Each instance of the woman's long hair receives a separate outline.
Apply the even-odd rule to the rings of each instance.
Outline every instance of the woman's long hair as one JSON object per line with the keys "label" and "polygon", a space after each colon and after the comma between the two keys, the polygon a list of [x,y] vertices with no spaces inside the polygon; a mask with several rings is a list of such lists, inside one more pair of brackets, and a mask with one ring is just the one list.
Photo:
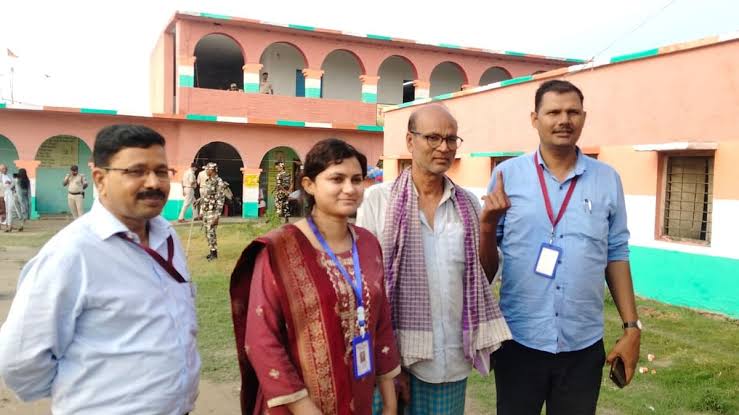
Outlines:
{"label": "woman's long hair", "polygon": [[30,188],[30,181],[28,177],[27,172],[25,168],[22,168],[18,170],[18,176],[19,186],[24,190],[29,190]]}

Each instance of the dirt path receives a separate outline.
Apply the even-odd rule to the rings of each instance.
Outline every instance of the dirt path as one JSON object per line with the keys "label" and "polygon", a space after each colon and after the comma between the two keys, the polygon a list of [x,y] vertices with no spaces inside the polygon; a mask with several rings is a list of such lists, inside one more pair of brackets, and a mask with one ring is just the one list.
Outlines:
{"label": "dirt path", "polygon": [[[21,238],[28,238],[49,229],[59,229],[67,222],[61,221],[32,221],[23,234],[0,234],[0,322],[4,322],[15,294],[18,277],[23,266],[39,249],[23,246],[17,246]],[[239,415],[238,384],[234,383],[215,383],[201,379],[200,392],[193,415],[215,414],[220,415]],[[29,403],[21,402],[0,381],[0,414],[7,415],[44,415],[51,414],[49,399]]]}

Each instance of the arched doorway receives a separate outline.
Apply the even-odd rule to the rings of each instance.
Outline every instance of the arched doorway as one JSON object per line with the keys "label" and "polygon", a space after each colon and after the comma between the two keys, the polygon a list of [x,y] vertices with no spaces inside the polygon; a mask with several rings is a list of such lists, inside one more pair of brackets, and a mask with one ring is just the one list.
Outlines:
{"label": "arched doorway", "polygon": [[[291,175],[292,181],[291,192],[299,189],[299,182],[302,164],[300,159],[295,150],[289,147],[281,146],[272,149],[265,154],[261,161],[260,166],[261,172],[259,181],[260,195],[266,202],[268,212],[274,212],[274,192],[277,172],[275,164],[279,161],[285,162],[286,171]],[[293,216],[297,212],[291,212]]]}
{"label": "arched doorway", "polygon": [[260,58],[260,63],[263,65],[261,74],[267,72],[269,80],[272,86],[275,95],[296,96],[305,96],[305,81],[302,70],[306,68],[306,60],[304,54],[296,47],[291,44],[278,42],[272,44],[264,50]]}
{"label": "arched doorway", "polygon": [[228,216],[241,216],[243,205],[243,176],[241,170],[244,166],[243,160],[236,149],[232,146],[223,142],[211,142],[200,148],[193,161],[198,165],[200,169],[208,163],[213,162],[218,165],[218,174],[222,179],[228,183],[230,189],[233,194],[232,200],[225,200],[224,214]]}
{"label": "arched doorway", "polygon": [[415,68],[407,58],[399,56],[391,56],[384,60],[378,71],[379,80],[378,85],[378,93],[377,100],[378,104],[398,104],[406,102],[413,101],[415,98],[413,81],[417,79],[417,74]]}
{"label": "arched doorway", "polygon": [[466,83],[466,76],[460,66],[455,63],[446,61],[436,66],[432,72],[430,78],[430,96],[436,96],[459,91],[462,89],[462,85]]}
{"label": "arched doorway", "polygon": [[323,76],[322,87],[323,92],[322,97],[328,99],[336,99],[357,101],[361,101],[362,85],[359,78],[364,72],[358,59],[353,53],[343,50],[335,50],[326,57],[321,68],[324,72]]}
{"label": "arched doorway", "polygon": [[94,200],[91,170],[88,163],[92,162],[92,152],[85,142],[76,136],[66,135],[56,135],[45,140],[38,149],[34,160],[40,161],[36,176],[36,211],[40,214],[69,214],[68,199],[68,192],[62,184],[65,176],[69,173],[71,165],[77,165],[80,173],[86,178],[88,186],[84,193],[84,210],[89,211]]}
{"label": "arched doorway", "polygon": [[239,89],[243,92],[243,75],[244,57],[241,48],[238,43],[228,36],[220,34],[211,34],[200,39],[195,48],[195,60],[194,87],[201,88],[226,90],[231,83],[236,83]]}
{"label": "arched doorway", "polygon": [[5,164],[8,169],[8,176],[9,174],[12,178],[12,174],[17,172],[15,161],[19,159],[19,157],[16,149],[12,142],[6,137],[0,134],[0,164]]}
{"label": "arched doorway", "polygon": [[508,71],[503,68],[499,67],[491,67],[484,72],[480,80],[479,85],[482,86],[502,81],[503,80],[511,79],[511,75]]}

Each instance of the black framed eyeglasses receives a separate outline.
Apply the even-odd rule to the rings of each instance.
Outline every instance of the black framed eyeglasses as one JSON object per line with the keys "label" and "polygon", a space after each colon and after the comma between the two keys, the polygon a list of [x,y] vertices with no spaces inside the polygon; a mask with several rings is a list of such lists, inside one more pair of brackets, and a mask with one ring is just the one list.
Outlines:
{"label": "black framed eyeglasses", "polygon": [[157,178],[162,181],[170,181],[176,175],[176,170],[172,168],[163,168],[151,169],[142,167],[128,168],[100,167],[104,170],[109,171],[117,171],[128,178],[140,180],[147,177],[153,172]]}
{"label": "black framed eyeglasses", "polygon": [[447,136],[445,137],[438,134],[423,134],[419,132],[413,131],[408,131],[415,135],[419,135],[423,137],[428,143],[431,148],[435,149],[441,145],[442,141],[446,141],[447,147],[451,150],[455,150],[459,148],[462,144],[464,140],[460,137],[455,135]]}

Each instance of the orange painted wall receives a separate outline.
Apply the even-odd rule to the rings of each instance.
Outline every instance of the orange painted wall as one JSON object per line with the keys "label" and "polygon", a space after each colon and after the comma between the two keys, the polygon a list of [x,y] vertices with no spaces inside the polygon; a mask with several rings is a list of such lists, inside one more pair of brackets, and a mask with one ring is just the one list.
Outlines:
{"label": "orange painted wall", "polygon": [[352,124],[359,125],[376,125],[376,105],[356,101],[334,100],[247,93],[235,91],[226,91],[210,89],[190,88],[180,88],[180,103],[186,103],[182,109],[181,113],[209,114],[227,116],[244,116],[262,119],[275,119]]}
{"label": "orange painted wall", "polygon": [[94,115],[88,114],[4,109],[0,111],[0,134],[8,138],[15,147],[21,160],[33,160],[38,149],[45,140],[53,136],[62,134],[75,136],[82,139],[92,150],[96,133],[105,126],[118,123],[133,123],[146,125],[154,129],[164,136],[167,141],[166,147],[170,164],[178,166],[186,166],[190,164],[201,147],[211,142],[220,141],[232,145],[239,153],[246,167],[259,168],[262,157],[272,148],[280,146],[290,146],[303,159],[313,144],[324,138],[335,137],[346,140],[367,156],[369,164],[374,165],[381,156],[382,142],[382,135],[378,133],[321,129],[266,126],[175,120],[139,117]]}

